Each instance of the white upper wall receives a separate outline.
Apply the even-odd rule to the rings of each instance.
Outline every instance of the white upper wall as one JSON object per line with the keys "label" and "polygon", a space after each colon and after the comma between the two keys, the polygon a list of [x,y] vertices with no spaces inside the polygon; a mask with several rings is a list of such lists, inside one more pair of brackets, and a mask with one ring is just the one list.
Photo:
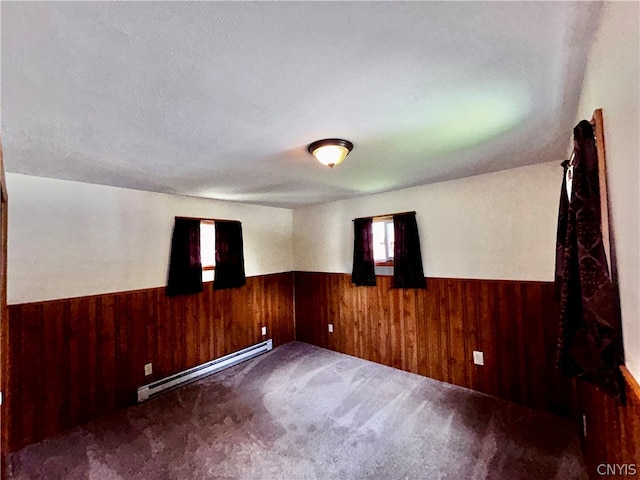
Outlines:
{"label": "white upper wall", "polygon": [[636,379],[640,379],[640,259],[639,255],[640,237],[640,198],[639,194],[640,178],[639,160],[640,156],[640,99],[639,95],[640,73],[639,68],[640,46],[640,5],[636,2],[605,2],[601,24],[589,58],[579,110],[579,119],[589,119],[596,108],[603,108],[607,165],[607,179],[609,191],[609,203],[617,260],[626,362],[627,366]]}
{"label": "white upper wall", "polygon": [[352,268],[353,238],[352,218],[416,210],[425,275],[438,277],[554,281],[555,241],[559,193],[562,180],[562,169],[557,161],[440,183],[298,209],[293,214],[294,256],[295,270],[350,273]]}
{"label": "white upper wall", "polygon": [[166,285],[172,231],[175,215],[237,220],[242,221],[246,275],[250,276],[292,270],[292,210],[124,189],[113,187],[13,174],[7,175],[9,198],[8,279],[8,303],[12,304],[155,287]]}

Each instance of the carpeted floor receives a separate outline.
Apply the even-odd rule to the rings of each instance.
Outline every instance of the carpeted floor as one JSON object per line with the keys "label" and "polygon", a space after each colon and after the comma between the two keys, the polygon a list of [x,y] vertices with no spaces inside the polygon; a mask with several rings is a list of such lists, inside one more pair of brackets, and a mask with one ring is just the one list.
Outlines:
{"label": "carpeted floor", "polygon": [[11,456],[9,467],[12,479],[88,479],[95,480],[146,479],[160,480],[239,479],[458,479],[581,479],[587,477],[571,422],[465,389],[301,343],[295,342],[139,406],[121,410],[61,436],[28,447]]}

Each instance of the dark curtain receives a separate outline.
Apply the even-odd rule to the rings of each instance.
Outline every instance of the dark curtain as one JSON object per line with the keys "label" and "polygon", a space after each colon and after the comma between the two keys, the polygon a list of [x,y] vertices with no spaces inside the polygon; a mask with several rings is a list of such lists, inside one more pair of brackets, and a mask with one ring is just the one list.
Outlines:
{"label": "dark curtain", "polygon": [[567,231],[567,216],[569,208],[569,202],[567,190],[567,172],[569,168],[569,160],[565,160],[561,165],[563,168],[563,177],[562,186],[560,194],[560,200],[557,226],[556,247],[555,270],[555,296],[556,302],[560,303],[561,293],[561,288],[563,281],[564,255],[565,245],[564,247]]}
{"label": "dark curtain", "polygon": [[394,229],[394,287],[399,288],[426,288],[426,280],[424,276],[418,231],[415,213],[407,213],[401,214],[393,215]]}
{"label": "dark curtain", "polygon": [[240,287],[246,284],[244,264],[242,228],[240,221],[228,221],[216,220],[215,224],[216,260],[214,280],[214,289],[217,290]]}
{"label": "dark curtain", "polygon": [[354,247],[352,277],[352,283],[358,286],[376,286],[375,268],[373,252],[373,241],[372,218],[360,218],[354,220]]}
{"label": "dark curtain", "polygon": [[200,252],[200,221],[195,219],[176,218],[172,238],[170,261],[168,279],[166,290],[166,294],[169,296],[198,293],[203,291],[202,276],[202,270]]}
{"label": "dark curtain", "polygon": [[[622,338],[618,292],[610,277],[601,230],[601,218],[597,152],[592,125],[587,121],[581,121],[574,129],[574,163],[571,199],[567,197],[565,179],[561,196],[558,225],[558,239],[556,263],[556,285],[560,295],[560,326],[557,355],[557,365],[562,372],[594,383],[603,391],[617,398],[623,394],[623,384],[619,367],[623,362]],[[565,178],[568,162],[563,162]]]}

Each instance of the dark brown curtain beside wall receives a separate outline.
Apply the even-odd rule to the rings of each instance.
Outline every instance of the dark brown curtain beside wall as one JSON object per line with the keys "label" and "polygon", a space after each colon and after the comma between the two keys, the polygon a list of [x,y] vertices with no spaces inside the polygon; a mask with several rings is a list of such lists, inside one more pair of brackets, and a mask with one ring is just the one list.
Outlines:
{"label": "dark brown curtain beside wall", "polygon": [[170,261],[166,294],[172,296],[197,293],[202,292],[203,288],[202,279],[202,270],[200,252],[200,221],[195,219],[176,218],[174,228],[172,239]]}
{"label": "dark brown curtain beside wall", "polygon": [[[557,356],[558,366],[562,372],[596,384],[601,390],[617,398],[623,393],[623,383],[619,367],[623,362],[622,337],[618,292],[610,277],[601,231],[600,194],[597,153],[592,125],[587,121],[581,121],[574,129],[574,164],[571,199],[567,197],[565,179],[559,210],[556,280],[560,295],[560,329]],[[566,172],[568,161],[562,164]]]}
{"label": "dark brown curtain beside wall", "polygon": [[567,232],[567,217],[569,206],[569,202],[567,190],[567,174],[570,164],[569,160],[565,160],[561,165],[563,168],[563,177],[562,186],[560,194],[560,199],[557,226],[555,269],[555,296],[556,302],[560,302],[561,294],[561,290],[563,275],[564,250],[565,250],[564,244]]}
{"label": "dark brown curtain beside wall", "polygon": [[360,218],[354,220],[354,247],[352,277],[352,283],[358,286],[376,286],[375,267],[373,252],[373,239],[372,218]]}
{"label": "dark brown curtain beside wall", "polygon": [[244,286],[246,283],[244,263],[242,228],[240,221],[230,221],[216,220],[215,224],[216,260],[214,280],[214,289],[219,290]]}
{"label": "dark brown curtain beside wall", "polygon": [[394,229],[394,288],[426,288],[426,280],[424,276],[422,260],[419,237],[415,213],[408,213],[393,215]]}

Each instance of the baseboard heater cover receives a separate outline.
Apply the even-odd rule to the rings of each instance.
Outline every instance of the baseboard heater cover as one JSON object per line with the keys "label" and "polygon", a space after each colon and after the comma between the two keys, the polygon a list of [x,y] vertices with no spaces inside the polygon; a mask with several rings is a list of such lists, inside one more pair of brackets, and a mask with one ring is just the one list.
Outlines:
{"label": "baseboard heater cover", "polygon": [[271,339],[265,341],[225,356],[205,363],[138,388],[137,392],[138,404],[154,397],[160,394],[179,387],[250,359],[268,351],[272,350],[273,346]]}

